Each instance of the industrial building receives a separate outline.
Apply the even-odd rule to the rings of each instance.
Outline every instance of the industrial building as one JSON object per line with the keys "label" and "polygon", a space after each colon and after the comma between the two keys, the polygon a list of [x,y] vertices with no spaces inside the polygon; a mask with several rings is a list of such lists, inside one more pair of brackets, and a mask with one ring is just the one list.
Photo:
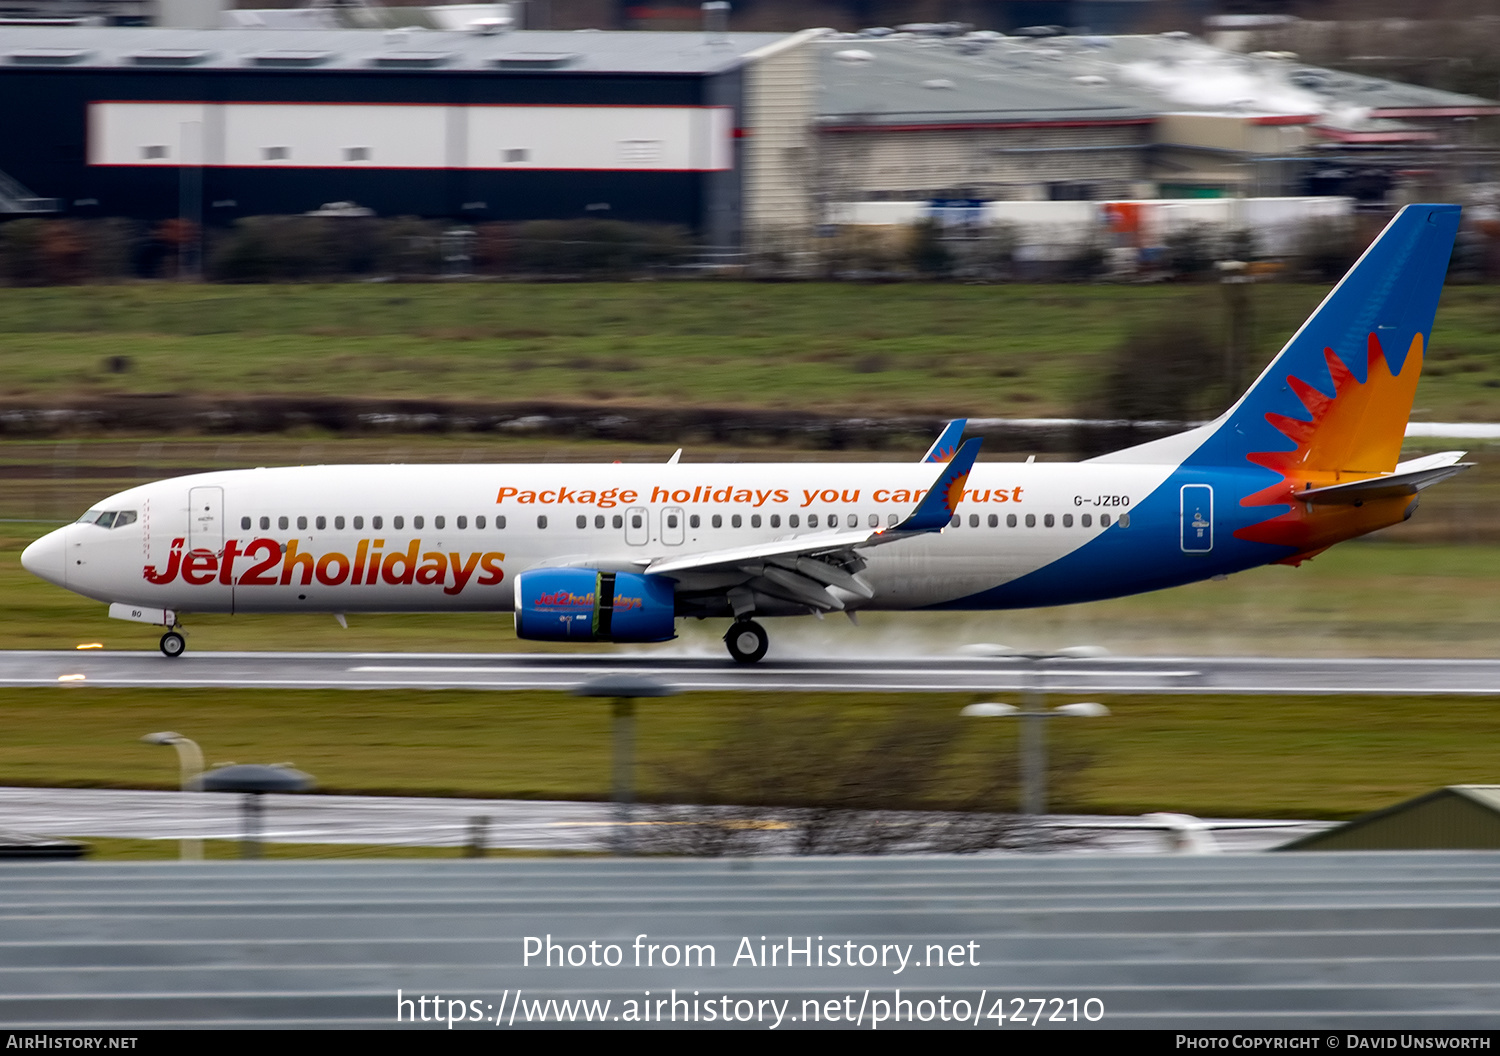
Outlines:
{"label": "industrial building", "polygon": [[382,215],[416,215],[472,222],[591,217],[684,225],[706,246],[739,249],[804,240],[874,203],[1088,201],[1337,195],[1392,205],[1406,187],[1462,199],[1453,187],[1491,180],[1491,158],[1475,137],[1474,122],[1500,114],[1497,102],[1305,66],[1286,54],[1237,55],[1185,35],[1013,37],[938,26],[915,32],[733,34],[707,24],[700,33],[508,31],[502,20],[480,19],[453,30],[286,29],[193,29],[0,25],[0,170],[14,181],[11,198],[51,199],[69,216],[183,217],[218,226],[248,215],[310,212],[332,202],[353,203]]}

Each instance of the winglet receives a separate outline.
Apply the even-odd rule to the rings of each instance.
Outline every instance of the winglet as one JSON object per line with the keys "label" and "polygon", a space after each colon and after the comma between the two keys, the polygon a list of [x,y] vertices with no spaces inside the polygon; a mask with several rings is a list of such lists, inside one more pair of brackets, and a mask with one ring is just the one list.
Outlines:
{"label": "winglet", "polygon": [[961,418],[949,421],[921,460],[925,463],[945,463],[951,461],[959,448],[968,419]]}
{"label": "winglet", "polygon": [[937,480],[908,517],[900,523],[879,534],[939,531],[948,525],[962,497],[966,481],[983,441],[977,437],[966,441],[944,467]]}

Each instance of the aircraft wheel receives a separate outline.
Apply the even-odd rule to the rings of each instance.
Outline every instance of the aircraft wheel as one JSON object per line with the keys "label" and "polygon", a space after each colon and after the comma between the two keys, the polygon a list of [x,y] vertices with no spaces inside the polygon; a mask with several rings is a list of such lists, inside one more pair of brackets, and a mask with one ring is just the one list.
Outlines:
{"label": "aircraft wheel", "polygon": [[167,658],[177,658],[185,651],[186,643],[183,635],[174,630],[166,632],[160,639],[160,650]]}
{"label": "aircraft wheel", "polygon": [[734,623],[724,637],[725,644],[734,660],[742,664],[756,663],[764,657],[768,648],[769,640],[766,631],[757,623],[747,620],[741,620]]}

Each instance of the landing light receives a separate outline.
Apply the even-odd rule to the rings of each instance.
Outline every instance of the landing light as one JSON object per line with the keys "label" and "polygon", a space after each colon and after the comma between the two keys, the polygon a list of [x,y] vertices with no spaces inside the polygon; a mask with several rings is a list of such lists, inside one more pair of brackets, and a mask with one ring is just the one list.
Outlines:
{"label": "landing light", "polygon": [[94,642],[92,643],[84,643],[78,644],[75,648],[79,650],[100,649],[104,648],[103,643]]}

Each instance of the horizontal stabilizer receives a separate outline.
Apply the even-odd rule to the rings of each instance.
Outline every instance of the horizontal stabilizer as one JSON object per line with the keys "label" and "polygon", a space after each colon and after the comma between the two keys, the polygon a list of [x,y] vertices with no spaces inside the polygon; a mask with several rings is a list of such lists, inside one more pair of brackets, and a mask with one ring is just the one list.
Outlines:
{"label": "horizontal stabilizer", "polygon": [[1445,452],[1397,464],[1394,473],[1297,492],[1296,497],[1301,501],[1317,504],[1353,505],[1376,499],[1401,495],[1413,495],[1430,485],[1457,475],[1474,464],[1460,461],[1466,452]]}

